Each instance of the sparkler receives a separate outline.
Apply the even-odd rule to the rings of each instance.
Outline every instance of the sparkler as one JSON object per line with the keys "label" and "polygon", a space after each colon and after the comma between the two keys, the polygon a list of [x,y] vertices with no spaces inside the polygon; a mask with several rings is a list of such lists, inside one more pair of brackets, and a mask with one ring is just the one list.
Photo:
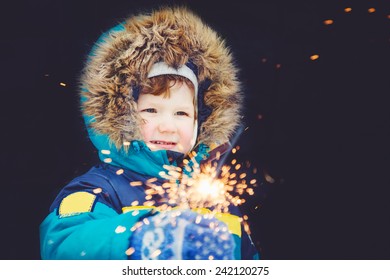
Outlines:
{"label": "sparkler", "polygon": [[[253,195],[253,188],[249,187],[246,179],[246,173],[236,174],[240,169],[241,165],[237,163],[231,166],[227,165],[221,165],[208,163],[204,166],[194,163],[189,173],[188,165],[183,169],[188,172],[182,172],[183,168],[168,166],[164,166],[168,171],[160,174],[169,181],[162,186],[162,188],[149,183],[152,191],[147,193],[160,194],[166,193],[168,196],[168,203],[182,209],[188,209],[211,208],[213,213],[227,213],[231,204],[238,206],[245,202],[246,199],[239,197],[245,193]],[[249,184],[255,185],[256,180],[251,180]]]}

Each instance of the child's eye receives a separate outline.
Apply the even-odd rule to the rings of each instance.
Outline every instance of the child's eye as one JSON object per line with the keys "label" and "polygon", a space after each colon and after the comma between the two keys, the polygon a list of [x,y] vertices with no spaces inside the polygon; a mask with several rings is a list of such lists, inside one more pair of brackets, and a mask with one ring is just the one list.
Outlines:
{"label": "child's eye", "polygon": [[184,116],[189,116],[189,114],[183,111],[179,111],[175,114],[177,115]]}
{"label": "child's eye", "polygon": [[142,110],[140,111],[142,112],[155,113],[158,111],[156,109],[152,108],[147,108]]}

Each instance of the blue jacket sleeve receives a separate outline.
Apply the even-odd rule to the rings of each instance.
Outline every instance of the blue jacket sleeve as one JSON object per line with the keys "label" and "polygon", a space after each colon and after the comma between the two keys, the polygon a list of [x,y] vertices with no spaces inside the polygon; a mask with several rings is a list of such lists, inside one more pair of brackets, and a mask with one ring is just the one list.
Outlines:
{"label": "blue jacket sleeve", "polygon": [[58,209],[54,209],[46,218],[41,225],[40,229],[41,249],[41,253],[42,259],[128,259],[126,252],[129,248],[129,241],[132,235],[132,228],[141,218],[147,214],[150,210],[140,210],[119,214],[111,208],[103,203],[97,202],[94,207],[92,212],[76,213],[72,215],[62,216],[58,213]]}

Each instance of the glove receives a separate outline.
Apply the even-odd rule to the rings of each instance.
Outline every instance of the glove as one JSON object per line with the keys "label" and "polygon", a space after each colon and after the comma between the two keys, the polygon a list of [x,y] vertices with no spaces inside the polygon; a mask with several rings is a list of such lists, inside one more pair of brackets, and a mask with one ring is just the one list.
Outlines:
{"label": "glove", "polygon": [[136,229],[130,242],[130,246],[134,248],[134,253],[129,257],[132,259],[138,259],[147,260],[151,259],[162,260],[176,259],[177,260],[205,260],[212,259],[221,260],[234,259],[234,250],[235,244],[232,235],[229,233],[227,225],[213,217],[208,217],[189,210],[174,210],[160,213],[142,220],[142,225]]}

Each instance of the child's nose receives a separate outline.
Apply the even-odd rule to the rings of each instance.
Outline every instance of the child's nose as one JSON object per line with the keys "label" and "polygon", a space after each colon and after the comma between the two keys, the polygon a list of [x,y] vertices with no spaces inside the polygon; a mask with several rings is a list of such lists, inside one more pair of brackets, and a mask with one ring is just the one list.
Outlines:
{"label": "child's nose", "polygon": [[158,128],[160,132],[165,133],[171,133],[176,132],[176,126],[173,118],[168,117],[164,116],[166,117],[162,117],[159,123],[159,124]]}

